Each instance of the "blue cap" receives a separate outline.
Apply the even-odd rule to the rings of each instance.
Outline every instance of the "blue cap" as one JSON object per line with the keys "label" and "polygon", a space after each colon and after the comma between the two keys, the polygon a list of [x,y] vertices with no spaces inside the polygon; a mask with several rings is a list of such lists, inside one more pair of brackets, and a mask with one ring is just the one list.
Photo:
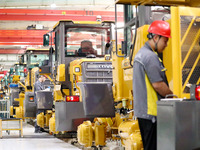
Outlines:
{"label": "blue cap", "polygon": [[10,84],[10,88],[18,87],[18,84]]}

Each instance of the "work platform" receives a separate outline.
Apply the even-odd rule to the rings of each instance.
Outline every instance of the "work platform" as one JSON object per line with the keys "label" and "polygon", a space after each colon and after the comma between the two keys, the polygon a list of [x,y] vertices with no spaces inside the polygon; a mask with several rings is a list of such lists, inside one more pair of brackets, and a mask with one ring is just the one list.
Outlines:
{"label": "work platform", "polygon": [[[2,138],[2,134],[4,130],[5,131],[9,134],[10,134],[10,131],[14,131],[15,130],[19,131],[19,136],[22,137],[23,137],[23,130],[22,119],[20,118],[6,118],[4,119],[0,119],[0,138]],[[12,122],[12,126],[11,124]]]}

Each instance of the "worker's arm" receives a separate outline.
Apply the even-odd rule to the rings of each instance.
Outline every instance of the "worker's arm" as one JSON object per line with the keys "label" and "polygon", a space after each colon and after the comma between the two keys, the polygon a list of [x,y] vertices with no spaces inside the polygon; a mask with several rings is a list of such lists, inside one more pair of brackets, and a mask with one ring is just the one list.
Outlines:
{"label": "worker's arm", "polygon": [[156,82],[152,83],[152,85],[156,92],[157,92],[162,96],[164,97],[169,94],[173,94],[173,93],[169,88],[165,82],[161,81],[160,82]]}

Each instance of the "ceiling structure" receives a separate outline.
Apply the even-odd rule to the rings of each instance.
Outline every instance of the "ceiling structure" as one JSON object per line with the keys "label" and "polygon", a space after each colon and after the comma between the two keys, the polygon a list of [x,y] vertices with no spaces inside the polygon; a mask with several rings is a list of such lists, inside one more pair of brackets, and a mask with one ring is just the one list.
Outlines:
{"label": "ceiling structure", "polygon": [[[43,39],[43,35],[51,30],[56,23],[60,20],[89,21],[96,21],[97,17],[101,16],[102,21],[105,20],[115,21],[114,6],[115,0],[33,0],[1,0],[0,5],[0,55],[9,54],[17,54],[19,55],[23,53],[27,47],[33,46],[34,47],[38,47],[42,46]],[[123,16],[120,12],[118,21],[122,21]]]}
{"label": "ceiling structure", "polygon": [[[10,8],[14,9],[18,8],[23,9],[47,9],[72,10],[103,10],[107,11],[111,10],[112,11],[114,10],[114,6],[115,0],[33,0],[35,1],[29,0],[1,0],[0,7],[0,9]],[[52,9],[52,4],[56,4],[54,6]]]}
{"label": "ceiling structure", "polygon": [[[64,16],[68,16],[68,18],[75,19],[74,15],[75,16],[79,15],[79,18],[87,16],[91,16],[95,17],[99,14],[94,14],[93,10],[94,11],[97,11],[114,12],[114,0],[33,0],[1,0],[0,7],[0,29],[26,29],[28,23],[28,25],[30,25],[35,23],[40,24],[44,24],[45,27],[51,28],[54,24],[55,22]],[[45,15],[47,15],[46,20],[42,19]],[[22,23],[18,21],[24,21],[23,24],[19,24]],[[30,16],[31,14],[36,17],[34,17]],[[53,8],[52,4],[55,4]],[[40,21],[46,21],[44,22],[40,23],[42,22]],[[55,18],[58,17],[57,20]],[[69,11],[72,10],[74,11]],[[60,15],[59,17],[57,16]]]}

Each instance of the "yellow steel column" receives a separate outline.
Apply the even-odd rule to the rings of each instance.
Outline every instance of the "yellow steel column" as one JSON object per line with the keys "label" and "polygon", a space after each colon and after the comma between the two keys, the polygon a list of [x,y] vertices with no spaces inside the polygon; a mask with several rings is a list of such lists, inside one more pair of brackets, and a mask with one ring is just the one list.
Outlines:
{"label": "yellow steel column", "polygon": [[182,97],[181,88],[182,90],[182,78],[181,61],[181,39],[180,34],[181,36],[181,32],[180,28],[181,28],[180,24],[180,20],[179,7],[171,7],[171,25],[172,47],[171,46],[172,54],[172,64],[173,88],[173,93],[179,97]]}
{"label": "yellow steel column", "polygon": [[[122,66],[122,59],[123,61],[124,57],[117,57],[116,53],[115,42],[114,40],[113,42],[112,58],[113,74],[113,94],[115,101],[119,101],[122,100],[123,96],[123,81],[125,81],[121,79],[123,79],[123,70],[121,66]],[[119,55],[121,55],[121,52],[120,54],[118,50]],[[119,49],[119,44],[118,47]]]}

